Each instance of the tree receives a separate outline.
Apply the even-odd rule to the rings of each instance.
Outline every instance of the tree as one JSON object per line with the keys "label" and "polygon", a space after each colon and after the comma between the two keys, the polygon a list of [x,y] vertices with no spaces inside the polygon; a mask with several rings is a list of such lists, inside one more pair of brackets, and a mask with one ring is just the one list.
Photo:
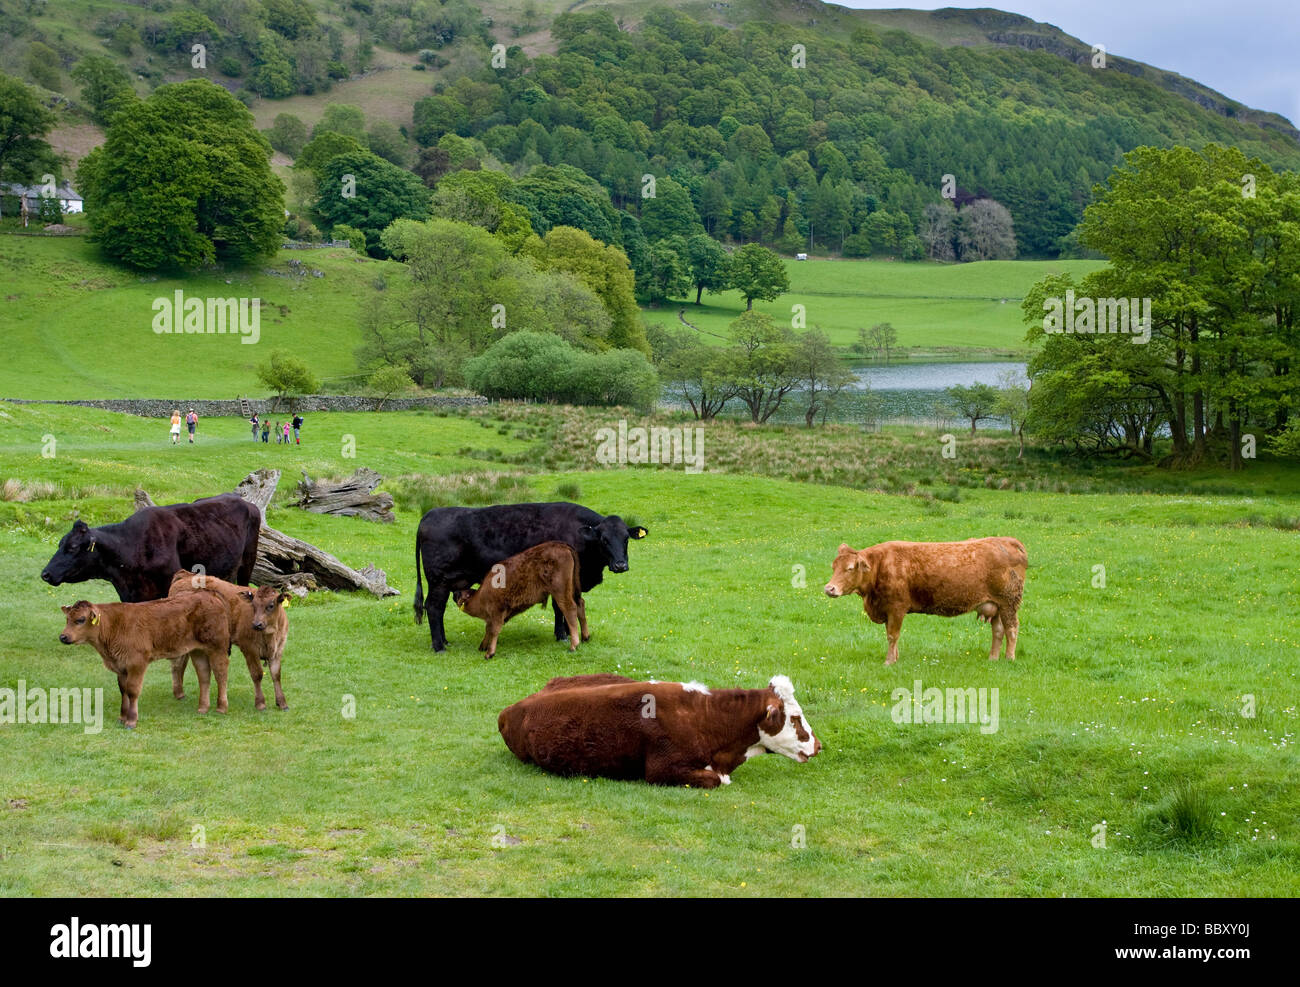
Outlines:
{"label": "tree", "polygon": [[614,348],[635,349],[648,355],[650,351],[635,298],[633,273],[622,250],[600,243],[583,230],[565,226],[555,226],[548,231],[533,252],[538,265],[543,269],[566,271],[583,281],[603,303],[612,320],[608,342]]}
{"label": "tree", "polygon": [[28,74],[33,81],[46,89],[57,91],[60,87],[61,80],[59,55],[52,49],[40,41],[34,41],[29,44],[26,66]]}
{"label": "tree", "polygon": [[299,395],[313,393],[319,390],[319,382],[305,364],[282,350],[274,350],[267,363],[258,366],[256,373],[258,381],[275,393],[276,399],[273,411],[279,407],[280,401],[287,397],[291,399]]}
{"label": "tree", "polygon": [[700,305],[703,291],[718,292],[726,290],[730,276],[729,259],[725,250],[711,237],[703,233],[690,236],[685,243],[685,259],[689,268],[690,279],[697,292],[696,304]]}
{"label": "tree", "polygon": [[638,287],[642,296],[653,306],[675,297],[680,297],[688,293],[692,285],[690,271],[684,257],[685,247],[679,237],[653,243],[650,248],[648,261],[643,270],[638,272]]}
{"label": "tree", "polygon": [[302,152],[308,140],[306,125],[299,117],[288,113],[280,113],[275,118],[271,127],[264,132],[273,148],[293,158],[297,158]]}
{"label": "tree", "polygon": [[956,385],[947,389],[946,393],[961,417],[971,421],[971,436],[975,436],[977,421],[991,419],[994,414],[994,409],[998,401],[998,391],[990,385],[982,382],[971,385]]}
{"label": "tree", "polygon": [[158,87],[146,100],[128,104],[112,118],[104,143],[82,159],[78,174],[93,238],[110,257],[147,271],[168,268],[190,270],[217,260],[247,263],[276,252],[282,240],[284,186],[270,169],[270,146],[255,128],[251,112],[222,88],[202,78]]}
{"label": "tree", "polygon": [[397,126],[388,121],[381,120],[372,125],[366,136],[370,151],[400,167],[405,168],[411,163],[411,150],[406,139],[401,133]]}
{"label": "tree", "polygon": [[688,190],[669,176],[656,180],[654,197],[643,199],[641,207],[641,223],[644,234],[649,241],[653,242],[675,236],[687,238],[703,230]]}
{"label": "tree", "polygon": [[311,171],[319,178],[323,175],[325,166],[334,158],[341,155],[365,152],[367,148],[354,138],[331,131],[326,131],[310,140],[302,148],[294,163],[294,169]]}
{"label": "tree", "polygon": [[789,290],[789,282],[785,264],[779,256],[769,249],[757,244],[746,244],[734,253],[730,259],[728,284],[745,298],[747,311],[752,310],[754,299],[772,301]]}
{"label": "tree", "polygon": [[956,261],[956,245],[957,211],[950,199],[944,199],[937,203],[928,203],[923,210],[922,232],[920,237],[928,257],[941,261]]}
{"label": "tree", "polygon": [[4,75],[0,75],[0,181],[27,183],[45,173],[58,174],[58,162],[45,137],[53,127],[56,119],[54,114],[44,108],[33,90],[18,80]]}
{"label": "tree", "polygon": [[999,373],[998,396],[993,409],[995,415],[1008,420],[1012,432],[1019,440],[1018,460],[1023,457],[1024,445],[1024,428],[1029,414],[1029,396],[1031,383],[1022,371],[1010,369]]}
{"label": "tree", "polygon": [[347,225],[361,230],[366,236],[369,253],[377,258],[387,256],[382,234],[397,219],[421,220],[429,216],[429,192],[414,175],[366,151],[341,154],[329,159],[322,168],[316,211],[328,226]]}
{"label": "tree", "polygon": [[805,410],[805,426],[811,428],[819,414],[824,422],[830,409],[841,392],[855,379],[853,374],[840,360],[828,336],[819,328],[815,327],[802,335],[794,348],[793,363],[799,384],[803,389],[807,403]]}
{"label": "tree", "polygon": [[958,247],[962,261],[974,261],[996,259],[1013,259],[1016,255],[1016,241],[1011,214],[1002,204],[991,199],[978,199],[960,209],[957,233]]}
{"label": "tree", "polygon": [[696,419],[703,421],[711,420],[723,411],[727,403],[738,394],[738,386],[732,369],[735,353],[731,350],[704,344],[695,332],[685,328],[663,333],[663,351],[659,364],[660,375],[666,387],[686,401]]}
{"label": "tree", "polygon": [[896,345],[897,337],[897,331],[889,322],[876,324],[872,326],[867,336],[878,355],[883,355],[886,365],[888,364],[890,350]]}
{"label": "tree", "polygon": [[360,107],[350,104],[331,103],[326,105],[321,117],[313,128],[311,134],[313,139],[325,133],[331,132],[351,137],[359,143],[364,144],[366,140],[365,123],[365,116]]}
{"label": "tree", "polygon": [[111,116],[122,103],[134,100],[135,95],[126,72],[111,57],[100,55],[90,55],[82,59],[71,71],[72,78],[80,84],[82,97],[88,105],[93,120],[102,125],[106,124]]}
{"label": "tree", "polygon": [[400,365],[385,365],[378,368],[367,380],[367,386],[370,391],[380,398],[375,411],[381,411],[385,402],[395,394],[413,389],[415,385],[407,369]]}
{"label": "tree", "polygon": [[779,408],[785,396],[799,384],[799,369],[796,362],[793,332],[788,328],[779,325],[767,314],[750,310],[743,313],[729,325],[730,335],[736,346],[736,356],[727,370],[731,373],[737,396],[747,407],[755,424],[765,423]]}
{"label": "tree", "polygon": [[363,231],[344,224],[338,224],[331,232],[331,239],[347,241],[351,249],[360,254],[365,255],[367,244],[366,237]]}

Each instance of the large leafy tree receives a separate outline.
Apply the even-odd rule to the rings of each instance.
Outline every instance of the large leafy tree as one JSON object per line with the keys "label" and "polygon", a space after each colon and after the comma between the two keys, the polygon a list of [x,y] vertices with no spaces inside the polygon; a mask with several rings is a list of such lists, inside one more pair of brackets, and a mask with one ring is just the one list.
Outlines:
{"label": "large leafy tree", "polygon": [[71,71],[71,77],[80,84],[82,97],[90,109],[92,117],[97,123],[106,124],[113,113],[125,103],[132,101],[135,97],[128,75],[113,58],[101,55],[89,55],[82,59]]}
{"label": "large leafy tree", "polygon": [[429,216],[429,191],[416,176],[367,151],[356,151],[331,157],[322,167],[316,210],[328,228],[344,223],[365,233],[370,255],[378,257],[387,256],[386,243],[381,237],[385,229],[397,219],[423,220]]}
{"label": "large leafy tree", "polygon": [[765,313],[746,310],[729,327],[735,354],[729,368],[737,396],[750,412],[751,420],[757,424],[765,423],[778,410],[786,396],[798,386],[801,376],[800,362],[796,358],[796,340],[792,330],[778,324]]}
{"label": "large leafy tree", "polygon": [[221,87],[202,79],[160,86],[147,100],[127,105],[113,117],[104,144],[84,158],[78,172],[93,237],[109,255],[131,266],[151,270],[166,268],[192,269],[217,260],[246,263],[275,252],[282,238],[284,186],[269,168],[270,145],[254,127],[252,114]]}
{"label": "large leafy tree", "polygon": [[729,286],[740,292],[746,301],[746,310],[752,310],[754,299],[772,301],[789,290],[789,282],[785,264],[779,256],[769,249],[757,244],[746,244],[732,255],[729,266]]}
{"label": "large leafy tree", "polygon": [[56,116],[41,105],[35,92],[19,80],[0,74],[0,181],[28,182],[44,173],[57,173],[57,159],[45,138],[54,125]]}
{"label": "large leafy tree", "polygon": [[697,292],[696,305],[701,304],[702,293],[706,290],[719,293],[727,288],[730,276],[729,259],[727,253],[718,242],[706,234],[695,234],[685,241],[685,258],[689,268],[690,279]]}
{"label": "large leafy tree", "polygon": [[542,268],[569,272],[586,284],[603,303],[612,321],[607,342],[614,348],[635,349],[648,355],[650,351],[634,293],[634,279],[625,254],[619,248],[600,243],[583,230],[565,226],[556,226],[548,231],[534,251],[537,263]]}

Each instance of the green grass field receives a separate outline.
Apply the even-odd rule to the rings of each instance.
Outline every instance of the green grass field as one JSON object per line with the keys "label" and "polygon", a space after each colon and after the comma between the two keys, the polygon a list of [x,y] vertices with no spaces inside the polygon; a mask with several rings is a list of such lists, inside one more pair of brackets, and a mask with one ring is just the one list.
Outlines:
{"label": "green grass field", "polygon": [[[10,358],[0,365],[0,397],[63,399],[129,397],[223,398],[266,394],[254,371],[278,347],[304,358],[326,385],[342,386],[357,370],[354,352],[361,339],[358,319],[376,277],[391,273],[397,265],[359,257],[345,249],[282,251],[266,265],[240,272],[206,272],[182,278],[137,275],[105,261],[85,239],[0,236],[0,295],[6,302],[5,326]],[[761,309],[785,321],[795,303],[805,305],[807,325],[825,328],[837,345],[847,347],[857,339],[857,328],[888,320],[898,329],[900,346],[950,355],[1024,354],[1019,298],[1047,271],[1070,270],[1082,275],[1098,262],[988,262],[965,265],[816,260],[789,263],[792,291]],[[171,299],[178,288],[188,297],[253,297],[262,299],[260,341],[252,346],[231,335],[160,335],[152,331],[155,298]],[[744,309],[743,300],[733,293],[705,297],[705,306],[687,304],[646,311],[648,320],[678,326],[676,312],[684,306],[686,319],[708,333],[726,334],[728,324]],[[292,260],[323,274],[293,277]]]}
{"label": "green grass field", "polygon": [[[889,321],[898,332],[898,346],[932,357],[936,351],[965,355],[1022,355],[1027,352],[1020,302],[1031,286],[1049,273],[1070,272],[1078,278],[1104,266],[1104,262],[1083,260],[1039,261],[989,261],[966,264],[908,263],[879,260],[811,260],[805,262],[785,261],[792,290],[773,302],[756,302],[755,307],[788,324],[794,315],[792,306],[803,305],[806,327],[821,327],[836,345],[845,348],[856,342],[858,329]],[[647,321],[680,327],[678,313],[684,309],[684,318],[711,339],[728,334],[728,326],[744,309],[744,300],[736,291],[703,295],[701,306],[695,306],[693,290],[688,299],[645,310]]]}
{"label": "green grass field", "polygon": [[[8,591],[0,608],[0,687],[103,687],[108,722],[97,735],[71,725],[2,725],[7,762],[0,788],[0,894],[21,895],[1011,895],[1268,896],[1300,893],[1296,734],[1295,531],[1254,520],[1300,515],[1293,470],[1267,463],[1230,493],[1164,484],[1165,493],[1077,494],[988,489],[968,475],[951,499],[879,493],[863,474],[917,470],[934,437],[903,429],[871,437],[840,428],[785,469],[791,476],[853,448],[864,472],[791,480],[743,474],[759,436],[799,451],[790,431],[709,427],[704,475],[668,468],[591,469],[573,440],[557,472],[549,447],[567,441],[552,419],[518,407],[466,414],[309,415],[304,447],[253,446],[237,420],[207,420],[196,447],[170,448],[158,423],[79,408],[0,405],[0,560]],[[150,669],[133,734],[115,726],[116,684],[90,648],[59,645],[60,603],[114,597],[104,582],[51,588],[37,578],[75,509],[93,523],[125,517],[136,483],[162,502],[219,492],[262,464],[283,468],[282,494],[299,474],[340,475],[367,464],[391,477],[399,519],[387,527],[273,506],[268,522],[360,566],[373,561],[403,593],[387,600],[325,592],[293,605],[284,676],[290,711],[256,713],[242,661],[232,666],[230,714],[197,716],[193,678],[185,702],[172,700],[166,664]],[[557,675],[599,671],[759,688],[774,672],[788,673],[825,751],[806,765],[768,756],[741,767],[729,787],[710,792],[548,776],[513,759],[496,733],[496,713]],[[475,651],[482,624],[452,610],[447,618],[451,650],[435,656],[410,613],[414,526],[433,486],[442,503],[471,490],[463,475],[506,470],[510,499],[566,497],[637,519],[651,534],[631,547],[631,571],[608,579],[587,598],[594,639],[573,655],[551,639],[549,614],[533,610],[507,625],[492,663]],[[837,544],[997,534],[1019,536],[1031,555],[1017,662],[987,662],[988,629],[971,618],[908,617],[897,666],[884,668],[885,634],[852,602],[821,594]],[[893,722],[891,691],[923,686],[999,689],[999,728]],[[1014,444],[982,437],[957,458],[1013,470]],[[356,437],[356,460],[340,457],[344,433]],[[1255,696],[1257,716],[1242,717],[1243,695]]]}

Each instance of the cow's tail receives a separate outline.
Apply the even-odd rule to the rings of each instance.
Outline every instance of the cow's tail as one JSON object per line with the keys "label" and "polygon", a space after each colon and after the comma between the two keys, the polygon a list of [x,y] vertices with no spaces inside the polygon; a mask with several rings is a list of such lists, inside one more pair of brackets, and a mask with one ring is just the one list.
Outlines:
{"label": "cow's tail", "polygon": [[417,579],[414,600],[414,618],[417,625],[422,624],[424,611],[424,598],[421,578],[422,562],[420,548],[420,540],[417,533],[415,557]]}

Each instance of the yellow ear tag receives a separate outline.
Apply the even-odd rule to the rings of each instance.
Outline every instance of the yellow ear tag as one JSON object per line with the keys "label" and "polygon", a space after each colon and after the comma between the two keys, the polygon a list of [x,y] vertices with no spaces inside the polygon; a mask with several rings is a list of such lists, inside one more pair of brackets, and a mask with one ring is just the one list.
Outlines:
{"label": "yellow ear tag", "polygon": [[90,622],[92,626],[98,625],[99,619],[97,614],[93,614]]}
{"label": "yellow ear tag", "polygon": [[286,600],[282,603],[282,607],[287,610],[289,607],[289,602],[290,601]]}
{"label": "yellow ear tag", "polygon": [[96,542],[92,541],[90,546],[89,551],[92,552],[95,550]]}

